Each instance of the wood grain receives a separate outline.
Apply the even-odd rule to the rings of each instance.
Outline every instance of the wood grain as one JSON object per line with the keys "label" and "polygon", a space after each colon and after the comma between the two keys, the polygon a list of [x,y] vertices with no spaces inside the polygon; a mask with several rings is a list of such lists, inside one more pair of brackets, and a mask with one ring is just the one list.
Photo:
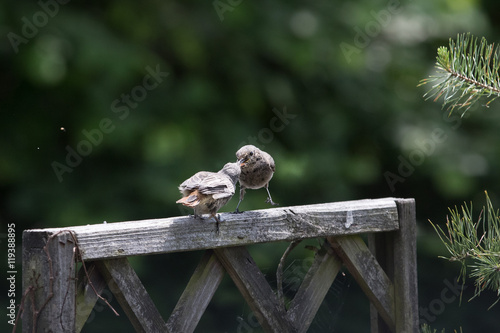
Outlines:
{"label": "wood grain", "polygon": [[[201,220],[188,217],[176,217],[160,219],[88,225],[64,228],[75,232],[84,260],[104,259],[138,255],[144,255],[245,245],[259,243],[341,235],[397,230],[399,226],[397,218],[397,208],[393,198],[365,200],[276,208],[244,212],[240,214],[221,213],[220,235],[217,235],[215,221],[211,219]],[[43,229],[43,232],[54,233],[62,229]],[[32,229],[24,232],[29,233],[42,232],[42,230]]]}

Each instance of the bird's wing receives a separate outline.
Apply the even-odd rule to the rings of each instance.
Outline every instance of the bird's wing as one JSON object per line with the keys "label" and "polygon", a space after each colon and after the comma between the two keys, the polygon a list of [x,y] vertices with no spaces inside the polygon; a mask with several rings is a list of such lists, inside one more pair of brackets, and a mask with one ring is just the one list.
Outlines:
{"label": "bird's wing", "polygon": [[207,195],[213,195],[214,199],[222,198],[234,195],[235,191],[235,186],[227,176],[217,173],[202,171],[197,173],[185,181],[179,186],[179,190],[185,195],[188,194],[184,192],[189,192],[197,190],[202,194]]}
{"label": "bird's wing", "polygon": [[275,164],[274,160],[271,155],[268,155],[270,154],[264,152],[265,154],[265,159],[266,161],[269,165],[272,171],[275,172]]}
{"label": "bird's wing", "polygon": [[202,194],[213,195],[213,198],[216,199],[227,197],[234,195],[235,191],[235,187],[231,180],[227,176],[215,173],[214,173],[204,179],[200,185],[198,189]]}
{"label": "bird's wing", "polygon": [[210,177],[211,174],[215,174],[211,172],[201,171],[189,178],[179,185],[179,189],[181,192],[186,191],[193,191],[199,188],[200,184],[208,177]]}

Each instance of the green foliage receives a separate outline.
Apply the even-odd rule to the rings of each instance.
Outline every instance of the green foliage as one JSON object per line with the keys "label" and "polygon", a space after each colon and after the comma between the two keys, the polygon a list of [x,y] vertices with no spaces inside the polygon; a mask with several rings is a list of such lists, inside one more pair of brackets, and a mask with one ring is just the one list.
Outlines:
{"label": "green foliage", "polygon": [[[433,330],[429,325],[425,324],[423,324],[421,328],[421,333],[437,333],[439,332],[435,329]],[[445,333],[445,329],[441,329],[443,330],[439,333]],[[462,332],[462,328],[460,328],[460,333]],[[457,333],[456,329],[454,332]]]}
{"label": "green foliage", "polygon": [[427,99],[434,97],[435,102],[443,95],[443,107],[447,106],[451,114],[455,108],[468,110],[477,102],[484,97],[488,100],[485,105],[488,106],[493,101],[500,96],[500,76],[499,71],[500,63],[499,59],[500,53],[498,46],[494,48],[494,44],[488,44],[484,37],[479,40],[469,34],[459,34],[456,41],[450,39],[448,48],[442,46],[438,48],[436,61],[437,75],[430,76],[430,78],[421,80],[420,85],[431,83],[433,87],[423,96]]}
{"label": "green foliage", "polygon": [[[421,333],[437,333],[437,330],[436,329],[432,330],[430,326],[426,324],[422,325],[421,329]],[[445,329],[444,328],[441,332],[441,333],[445,333]]]}
{"label": "green foliage", "polygon": [[[451,257],[441,257],[453,261],[457,261],[461,263],[461,268],[460,277],[462,277],[464,284],[468,268],[471,270],[470,277],[475,279],[475,284],[476,288],[474,297],[478,296],[485,290],[489,289],[495,291],[500,297],[500,220],[499,211],[494,209],[491,200],[486,192],[486,206],[482,210],[476,223],[472,213],[472,207],[462,206],[460,211],[456,206],[454,210],[450,209],[451,218],[447,218],[446,232],[439,226],[431,223],[449,252]],[[496,304],[500,298],[492,305]]]}

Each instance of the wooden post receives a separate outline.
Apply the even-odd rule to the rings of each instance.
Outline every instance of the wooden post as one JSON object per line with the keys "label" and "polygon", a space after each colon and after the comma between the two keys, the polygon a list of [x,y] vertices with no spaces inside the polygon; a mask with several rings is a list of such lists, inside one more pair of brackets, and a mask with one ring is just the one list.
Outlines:
{"label": "wooden post", "polygon": [[[399,333],[419,333],[418,312],[417,264],[416,259],[416,228],[415,205],[414,199],[395,199],[398,211],[399,230],[385,233],[369,234],[369,247],[379,263],[392,281],[394,285],[395,315],[395,331]],[[392,331],[381,318],[375,307],[371,304],[371,333],[387,333]]]}
{"label": "wooden post", "polygon": [[417,272],[416,218],[415,203],[414,199],[397,199],[396,202],[398,210],[398,215],[400,227],[398,231],[392,233],[394,236],[394,280],[396,315],[396,332],[415,333],[419,332]]}
{"label": "wooden post", "polygon": [[71,233],[64,230],[56,233],[51,233],[38,230],[28,231],[23,232],[23,289],[26,295],[23,306],[23,333],[42,332],[74,332],[76,308],[75,295],[75,244]]}

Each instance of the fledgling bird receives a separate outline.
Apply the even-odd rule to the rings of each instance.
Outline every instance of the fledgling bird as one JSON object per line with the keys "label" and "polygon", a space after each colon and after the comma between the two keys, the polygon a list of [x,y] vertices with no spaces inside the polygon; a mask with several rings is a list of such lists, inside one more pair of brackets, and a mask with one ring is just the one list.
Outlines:
{"label": "fledgling bird", "polygon": [[238,207],[244,198],[246,188],[247,189],[258,189],[265,187],[268,194],[267,203],[271,203],[273,205],[279,205],[273,201],[268,188],[269,187],[269,183],[275,171],[275,163],[272,157],[267,153],[252,145],[245,145],[236,152],[236,156],[241,165],[241,173],[239,178],[240,188],[240,196],[238,204],[234,213],[239,213]]}
{"label": "fledgling bird", "polygon": [[217,222],[216,227],[218,233],[220,220],[217,214],[218,210],[228,202],[234,194],[236,186],[241,171],[239,162],[234,163],[227,163],[218,173],[212,172],[200,171],[179,185],[179,189],[183,197],[175,202],[194,209],[194,217],[197,218],[204,214],[210,214]]}

